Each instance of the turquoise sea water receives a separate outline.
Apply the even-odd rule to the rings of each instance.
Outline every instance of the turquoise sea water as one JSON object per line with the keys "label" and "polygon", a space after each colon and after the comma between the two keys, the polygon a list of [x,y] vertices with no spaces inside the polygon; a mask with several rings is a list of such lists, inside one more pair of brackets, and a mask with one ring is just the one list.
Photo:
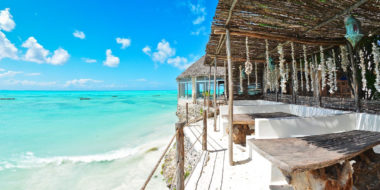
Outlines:
{"label": "turquoise sea water", "polygon": [[[177,91],[115,91],[99,92],[7,91],[0,91],[0,98],[14,98],[14,100],[0,100],[0,189],[136,189],[141,185],[152,168],[160,152],[174,131],[174,124],[177,120],[175,114],[177,103]],[[157,174],[152,184],[158,188],[163,188],[163,182]],[[160,151],[150,152],[145,152],[152,147],[158,147]]]}

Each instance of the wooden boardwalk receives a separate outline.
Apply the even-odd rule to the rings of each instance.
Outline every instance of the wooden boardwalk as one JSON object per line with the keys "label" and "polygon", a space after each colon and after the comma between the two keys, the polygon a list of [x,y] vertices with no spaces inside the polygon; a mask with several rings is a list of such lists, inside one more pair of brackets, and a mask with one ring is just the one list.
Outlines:
{"label": "wooden boardwalk", "polygon": [[[261,189],[265,190],[270,188],[264,183],[259,171],[254,169],[259,167],[249,160],[249,150],[239,145],[234,145],[234,158],[237,162],[234,167],[229,165],[227,146],[228,148],[227,136],[223,137],[221,132],[214,132],[212,127],[208,127],[208,151],[203,151],[200,159],[192,174],[185,180],[185,189],[201,189],[199,190],[209,189]],[[193,143],[202,132],[202,122],[198,122],[185,129],[185,135],[190,138]],[[201,151],[201,142],[197,142],[195,146],[197,150]],[[213,126],[213,118],[208,118],[208,126]]]}

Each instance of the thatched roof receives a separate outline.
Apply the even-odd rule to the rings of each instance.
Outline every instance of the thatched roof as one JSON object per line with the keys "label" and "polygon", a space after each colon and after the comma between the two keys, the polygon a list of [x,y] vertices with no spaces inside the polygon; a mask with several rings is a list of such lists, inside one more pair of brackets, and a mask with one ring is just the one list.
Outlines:
{"label": "thatched roof", "polygon": [[[177,80],[185,78],[198,77],[208,77],[209,75],[210,67],[205,65],[204,66],[204,62],[205,56],[202,56],[201,58],[194,63],[189,67],[182,73],[177,77]],[[217,67],[217,71],[216,76],[219,77],[224,77],[225,72],[225,68],[223,67]],[[215,75],[214,74],[214,68],[212,65],[211,70],[211,76]]]}
{"label": "thatched roof", "polygon": [[226,60],[225,37],[226,28],[229,28],[231,37],[231,53],[232,60],[244,62],[246,57],[245,53],[245,37],[249,36],[249,43],[251,60],[255,59],[259,62],[265,62],[265,39],[269,40],[269,49],[272,57],[278,57],[276,46],[280,43],[284,43],[284,50],[286,58],[290,59],[290,41],[294,42],[295,46],[295,53],[296,57],[301,57],[302,53],[302,45],[306,45],[309,54],[317,52],[320,44],[326,49],[333,46],[345,43],[345,36],[344,17],[350,14],[353,15],[361,22],[363,34],[368,35],[374,34],[378,35],[380,31],[380,1],[372,0],[303,0],[295,1],[273,0],[219,0],[212,25],[210,38],[206,50],[206,59],[205,64],[213,64],[215,54],[218,58],[218,65],[223,65],[223,60]]}

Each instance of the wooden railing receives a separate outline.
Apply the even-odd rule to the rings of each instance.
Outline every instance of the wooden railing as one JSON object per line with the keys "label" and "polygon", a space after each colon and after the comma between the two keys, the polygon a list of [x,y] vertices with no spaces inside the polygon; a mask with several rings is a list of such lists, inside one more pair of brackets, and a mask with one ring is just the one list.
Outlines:
{"label": "wooden railing", "polygon": [[[202,137],[202,143],[201,141],[203,151],[207,151],[207,122],[208,114],[205,108],[203,112],[203,117],[194,119],[189,122],[188,115],[188,105],[186,102],[186,122],[177,122],[175,125],[175,133],[172,137],[159,159],[140,190],[145,190],[145,189],[149,183],[165,155],[166,155],[175,138],[176,140],[176,171],[174,175],[172,184],[170,185],[170,189],[174,189],[174,181],[175,183],[175,190],[184,190],[185,186],[185,173],[184,168],[185,160],[185,156],[184,143],[184,127],[189,127],[191,123],[197,122],[203,119],[203,131],[196,139],[191,146],[187,152],[192,151],[196,143],[199,141],[200,137]],[[216,117],[216,114],[213,116]]]}

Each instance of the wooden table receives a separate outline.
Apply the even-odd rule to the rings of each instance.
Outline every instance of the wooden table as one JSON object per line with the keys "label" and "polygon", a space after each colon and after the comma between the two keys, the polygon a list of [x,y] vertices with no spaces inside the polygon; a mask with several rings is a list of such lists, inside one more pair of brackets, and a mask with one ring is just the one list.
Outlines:
{"label": "wooden table", "polygon": [[[254,125],[255,123],[255,119],[262,118],[273,118],[292,117],[298,117],[297,115],[289,114],[291,113],[279,112],[271,112],[269,113],[262,113],[244,114],[234,114],[233,117],[233,125]],[[223,115],[224,118],[228,118],[228,115]]]}
{"label": "wooden table", "polygon": [[[282,171],[286,175],[291,179],[290,183],[299,189],[306,189],[317,185],[323,189],[333,187],[330,189],[346,188],[352,185],[353,180],[351,167],[348,161],[360,154],[358,162],[362,160],[370,165],[371,159],[366,159],[366,154],[371,155],[372,148],[380,143],[380,132],[362,131],[358,129],[353,131],[295,138],[269,139],[248,140],[254,150],[270,161]],[[374,174],[380,187],[379,179],[376,175],[380,170],[379,163],[375,163]],[[334,173],[338,175],[336,178],[327,176]],[[372,160],[378,159],[380,163],[380,155]],[[366,171],[367,175],[372,171]],[[338,163],[345,163],[342,165]]]}
{"label": "wooden table", "polygon": [[[234,130],[233,131],[233,140],[235,144],[240,144],[245,145],[246,143],[246,135],[250,135],[250,134],[254,133],[254,128],[249,128],[249,125],[254,125],[255,123],[255,119],[262,118],[273,118],[294,117],[299,117],[297,116],[292,114],[281,112],[273,112],[269,113],[263,113],[243,114],[234,114],[233,117],[233,126]],[[224,115],[221,117],[228,118],[228,115]],[[229,132],[228,130],[227,133]]]}

